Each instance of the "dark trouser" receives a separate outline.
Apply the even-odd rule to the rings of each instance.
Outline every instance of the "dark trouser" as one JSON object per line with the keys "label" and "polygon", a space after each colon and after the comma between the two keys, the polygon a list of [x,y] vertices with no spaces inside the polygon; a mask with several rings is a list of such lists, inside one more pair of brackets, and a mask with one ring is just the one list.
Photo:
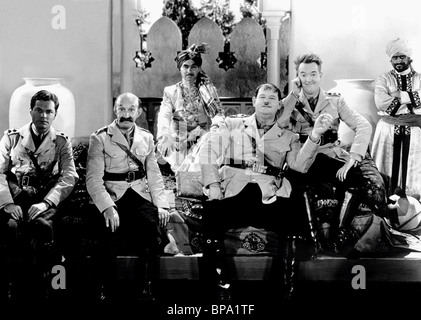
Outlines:
{"label": "dark trouser", "polygon": [[340,229],[344,230],[349,228],[353,219],[358,212],[360,204],[364,204],[374,213],[382,217],[387,210],[385,183],[369,153],[367,155],[359,165],[350,169],[345,180],[342,183],[336,176],[337,171],[346,163],[335,159],[331,158],[323,154],[318,154],[314,162],[307,173],[303,174],[290,170],[287,173],[287,177],[291,183],[293,188],[293,194],[299,196],[306,190],[313,205],[310,211],[314,211],[317,206],[316,199],[336,199],[338,204],[331,213],[328,208],[326,210],[328,215],[334,215],[330,218],[318,216],[313,218],[313,221],[320,218],[319,222],[328,219],[330,224],[329,234],[336,236]]}
{"label": "dark trouser", "polygon": [[43,291],[47,290],[48,280],[44,277],[51,272],[53,266],[60,262],[54,243],[53,224],[53,219],[56,209],[51,209],[39,215],[33,220],[28,220],[27,212],[31,205],[39,202],[39,199],[23,191],[14,199],[16,205],[20,205],[23,212],[23,219],[17,220],[13,219],[4,209],[0,210],[0,237],[1,247],[4,252],[1,258],[5,260],[4,266],[5,270],[3,284],[22,282],[24,286],[22,289],[26,290],[33,285],[24,282],[33,281],[37,285],[42,286]]}
{"label": "dark trouser", "polygon": [[[219,200],[208,201],[203,203],[204,208],[203,215],[203,230],[205,241],[203,256],[206,266],[208,279],[213,283],[223,285],[230,282],[230,277],[228,273],[227,260],[225,252],[224,240],[225,232],[230,229],[251,226],[273,231],[277,233],[279,241],[279,254],[282,255],[287,252],[285,248],[287,238],[300,233],[303,225],[302,221],[302,217],[297,209],[298,204],[291,202],[289,198],[284,198],[278,197],[275,202],[268,204],[262,203],[262,194],[259,186],[255,183],[249,183],[241,192],[235,196]],[[283,271],[288,267],[285,264]],[[296,269],[290,271],[295,273]],[[290,249],[288,252],[293,253]],[[281,260],[284,261],[283,256]]]}
{"label": "dark trouser", "polygon": [[[405,126],[401,126],[395,125],[395,131],[393,145],[393,160],[392,165],[391,186],[389,192],[392,195],[398,186],[402,188],[402,190],[406,191],[406,184],[408,168],[408,160],[410,145],[410,127]],[[400,167],[402,170],[402,185],[400,186],[398,185],[399,171]]]}
{"label": "dark trouser", "polygon": [[116,279],[116,259],[117,255],[131,254],[139,256],[138,262],[135,268],[135,277],[139,284],[139,289],[143,290],[146,282],[150,282],[157,278],[157,274],[159,270],[158,259],[163,237],[161,228],[159,226],[158,211],[157,207],[131,189],[128,189],[124,195],[116,202],[117,209],[120,221],[120,225],[114,233],[110,229],[106,227],[104,217],[97,209],[94,213],[101,243],[98,259],[99,267],[105,280],[105,286],[112,287]]}
{"label": "dark trouser", "polygon": [[[303,193],[307,187],[307,191],[313,190],[311,197],[318,193],[323,192],[324,188],[323,184],[328,184],[332,186],[330,198],[335,198],[338,202],[338,211],[334,218],[339,219],[339,211],[345,197],[345,192],[352,190],[356,195],[363,187],[363,176],[359,167],[354,167],[349,170],[346,178],[344,181],[340,181],[336,176],[337,171],[346,163],[339,160],[331,158],[323,154],[318,154],[314,162],[306,174],[302,174],[291,170],[288,172],[287,177],[292,185],[294,195],[299,196],[298,193]],[[344,219],[343,223],[347,225],[351,223],[353,216],[349,213]],[[353,208],[354,213],[357,208]],[[357,204],[357,202],[352,203]]]}

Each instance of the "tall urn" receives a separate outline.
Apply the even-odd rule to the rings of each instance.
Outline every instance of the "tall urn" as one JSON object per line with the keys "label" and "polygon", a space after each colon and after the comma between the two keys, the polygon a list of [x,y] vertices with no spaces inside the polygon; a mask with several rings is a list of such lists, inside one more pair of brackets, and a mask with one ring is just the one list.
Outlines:
{"label": "tall urn", "polygon": [[[335,81],[337,85],[329,91],[331,92],[340,93],[349,107],[350,107],[366,118],[372,126],[373,130],[370,142],[370,147],[373,138],[376,125],[380,117],[377,113],[377,109],[375,105],[374,96],[374,79],[340,79]],[[338,133],[341,140],[345,144],[353,141],[354,133],[345,123],[341,122]]]}
{"label": "tall urn", "polygon": [[56,94],[59,100],[59,106],[56,118],[52,125],[56,129],[63,132],[70,137],[74,137],[75,133],[75,102],[73,93],[61,84],[62,78],[24,78],[25,84],[17,88],[13,93],[10,100],[9,111],[9,128],[18,128],[31,121],[30,112],[30,100],[35,93],[41,90],[46,90]]}

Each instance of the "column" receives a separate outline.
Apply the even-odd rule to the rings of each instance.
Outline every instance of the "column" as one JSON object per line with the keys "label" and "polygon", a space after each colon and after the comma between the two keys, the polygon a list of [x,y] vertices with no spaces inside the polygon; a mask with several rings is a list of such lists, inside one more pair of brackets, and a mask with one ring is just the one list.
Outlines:
{"label": "column", "polygon": [[138,2],[137,0],[121,0],[121,59],[120,63],[121,67],[121,92],[133,92],[133,87],[134,63],[133,59],[137,50],[139,50],[140,39],[139,38],[139,32],[135,22],[136,10],[140,10]]}
{"label": "column", "polygon": [[288,0],[275,1],[271,0],[259,0],[259,10],[266,21],[267,31],[266,38],[267,36],[267,45],[268,49],[267,56],[267,80],[272,83],[280,87],[280,28],[282,23],[282,19],[288,14],[290,6],[290,1]]}

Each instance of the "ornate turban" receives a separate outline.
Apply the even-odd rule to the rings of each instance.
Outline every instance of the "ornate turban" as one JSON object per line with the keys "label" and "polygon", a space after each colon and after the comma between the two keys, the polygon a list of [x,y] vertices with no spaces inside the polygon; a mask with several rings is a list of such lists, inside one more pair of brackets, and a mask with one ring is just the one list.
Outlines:
{"label": "ornate turban", "polygon": [[412,53],[412,49],[409,44],[407,40],[399,38],[396,39],[391,41],[387,44],[386,48],[386,52],[387,54],[390,58],[396,54],[399,53],[403,54],[409,57],[411,57]]}
{"label": "ornate turban", "polygon": [[179,52],[174,60],[175,60],[177,64],[177,68],[180,69],[183,63],[188,60],[192,60],[200,67],[202,64],[201,52],[205,54],[209,53],[210,46],[206,43],[203,43],[199,45],[194,44],[187,49]]}

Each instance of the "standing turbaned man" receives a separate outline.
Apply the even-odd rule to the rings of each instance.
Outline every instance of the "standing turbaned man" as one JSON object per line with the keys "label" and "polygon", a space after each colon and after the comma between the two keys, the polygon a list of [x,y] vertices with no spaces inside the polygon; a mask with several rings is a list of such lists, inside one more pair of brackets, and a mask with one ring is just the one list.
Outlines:
{"label": "standing turbaned man", "polygon": [[421,102],[420,98],[421,86],[421,74],[413,70],[411,63],[412,50],[407,40],[399,38],[387,43],[386,52],[389,57],[393,69],[379,76],[376,81],[375,92],[375,103],[381,118],[377,124],[373,142],[372,153],[378,169],[390,179],[388,190],[390,196],[398,186],[407,194],[411,195],[421,193],[421,167],[418,162],[421,157]]}

